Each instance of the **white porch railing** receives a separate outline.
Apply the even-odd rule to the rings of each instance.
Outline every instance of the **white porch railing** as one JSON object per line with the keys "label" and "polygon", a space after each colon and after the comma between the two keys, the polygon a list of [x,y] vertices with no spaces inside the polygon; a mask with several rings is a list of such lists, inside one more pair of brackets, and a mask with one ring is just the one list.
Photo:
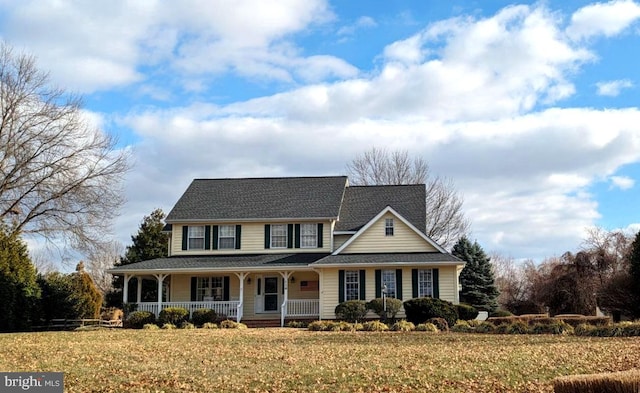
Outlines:
{"label": "white porch railing", "polygon": [[[238,314],[238,310],[240,305],[240,301],[204,301],[190,302],[162,302],[162,309],[173,307],[179,307],[188,309],[190,318],[194,310],[202,308],[211,309],[219,315],[224,315],[230,318],[237,318]],[[153,313],[157,316],[159,315],[158,304],[149,302],[150,303],[137,303],[137,311],[147,311]]]}
{"label": "white porch railing", "polygon": [[286,309],[286,313],[287,317],[315,317],[319,316],[319,299],[291,299],[287,301]]}

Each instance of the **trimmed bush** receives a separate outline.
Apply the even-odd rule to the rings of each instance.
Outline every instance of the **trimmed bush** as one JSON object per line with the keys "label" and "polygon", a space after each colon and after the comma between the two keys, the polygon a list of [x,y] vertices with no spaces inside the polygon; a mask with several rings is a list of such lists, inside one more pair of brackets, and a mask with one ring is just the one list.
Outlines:
{"label": "trimmed bush", "polygon": [[395,323],[391,326],[390,330],[394,331],[398,331],[407,332],[415,330],[415,325],[412,323],[405,320],[402,320]]}
{"label": "trimmed bush", "polygon": [[184,321],[180,326],[181,329],[195,329],[196,327],[193,323],[186,321]]}
{"label": "trimmed bush", "polygon": [[449,330],[449,323],[443,318],[431,318],[426,322],[434,324],[437,327],[439,331],[444,332],[448,332]]}
{"label": "trimmed bush", "polygon": [[193,311],[192,316],[192,323],[197,326],[201,326],[207,323],[213,323],[217,322],[218,317],[215,311],[211,309],[204,308],[200,308]]}
{"label": "trimmed bush", "polygon": [[460,303],[462,304],[455,305],[460,320],[471,320],[475,319],[478,315],[478,310],[474,307],[470,305],[464,304]]}
{"label": "trimmed bush", "polygon": [[202,325],[203,330],[204,329],[218,329],[218,325],[214,323],[210,322],[207,322]]}
{"label": "trimmed bush", "polygon": [[432,318],[441,318],[447,321],[447,331],[449,325],[453,326],[458,319],[458,313],[454,305],[450,302],[435,298],[423,297],[425,298],[417,298],[408,300],[404,302],[404,306],[407,318],[407,320],[415,324],[423,323]]}
{"label": "trimmed bush", "polygon": [[145,324],[143,327],[144,330],[158,330],[160,329],[159,326],[154,323],[148,323],[150,324]]}
{"label": "trimmed bush", "polygon": [[307,327],[308,330],[311,331],[323,331],[325,330],[326,322],[328,321],[314,321],[310,323],[309,323]]}
{"label": "trimmed bush", "polygon": [[437,327],[434,324],[430,323],[422,323],[424,324],[420,324],[415,327],[415,331],[425,332],[438,333],[439,331]]}
{"label": "trimmed bush", "polygon": [[458,320],[455,325],[451,328],[451,331],[461,333],[466,333],[473,332],[474,330],[468,322],[464,320]]}
{"label": "trimmed bush", "polygon": [[506,326],[507,327],[506,332],[508,334],[528,334],[529,332],[529,326],[526,322],[522,321],[516,321]]}
{"label": "trimmed bush", "polygon": [[177,307],[170,307],[162,310],[159,315],[158,322],[161,324],[172,324],[178,326],[188,319],[189,313],[185,308]]}
{"label": "trimmed bush", "polygon": [[149,324],[154,324],[156,321],[155,315],[153,313],[146,311],[135,311],[130,313],[128,319],[124,322],[124,327],[136,329],[140,329],[144,327],[144,325]]}
{"label": "trimmed bush", "polygon": [[550,323],[543,323],[537,322],[530,328],[530,332],[534,334],[574,334],[574,328],[570,325],[562,321],[554,321]]}
{"label": "trimmed bush", "polygon": [[370,301],[366,304],[367,309],[372,311],[376,314],[381,318],[385,320],[395,320],[396,315],[402,308],[403,304],[401,300],[394,298],[386,298],[386,314],[384,309],[385,303],[382,298],[377,298]]}
{"label": "trimmed bush", "polygon": [[354,323],[363,320],[368,312],[366,302],[361,300],[350,300],[338,304],[334,310],[337,318],[344,321]]}
{"label": "trimmed bush", "polygon": [[307,328],[309,323],[310,322],[300,321],[289,321],[286,325],[287,327],[292,328]]}
{"label": "trimmed bush", "polygon": [[363,324],[363,331],[373,332],[377,332],[388,331],[389,327],[385,324],[379,321],[370,321]]}
{"label": "trimmed bush", "polygon": [[475,327],[475,332],[478,333],[494,333],[496,329],[496,327],[493,323],[485,321],[484,321]]}
{"label": "trimmed bush", "polygon": [[247,329],[247,327],[245,324],[236,322],[237,321],[229,320],[225,320],[220,323],[219,327],[223,329]]}
{"label": "trimmed bush", "polygon": [[164,323],[161,328],[161,329],[168,330],[172,330],[177,328],[176,325],[175,325],[171,323]]}

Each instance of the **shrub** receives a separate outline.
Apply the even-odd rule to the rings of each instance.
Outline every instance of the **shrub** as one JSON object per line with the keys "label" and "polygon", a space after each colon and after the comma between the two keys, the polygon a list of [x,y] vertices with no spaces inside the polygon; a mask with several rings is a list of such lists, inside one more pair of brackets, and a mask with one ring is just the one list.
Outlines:
{"label": "shrub", "polygon": [[343,321],[338,321],[330,325],[330,331],[336,331],[351,332],[355,331],[355,324]]}
{"label": "shrub", "polygon": [[590,336],[592,331],[596,329],[593,325],[585,324],[587,323],[583,323],[574,328],[574,334],[578,336]]}
{"label": "shrub", "polygon": [[210,309],[205,308],[201,308],[193,311],[192,316],[192,320],[193,324],[197,326],[201,326],[207,323],[215,323],[217,320],[217,315],[215,311]]}
{"label": "shrub", "polygon": [[388,331],[389,327],[385,324],[379,321],[370,321],[363,324],[363,331],[373,332],[377,332]]}
{"label": "shrub", "polygon": [[405,320],[402,320],[395,323],[391,326],[390,330],[394,331],[398,331],[407,332],[415,330],[415,325],[412,323]]}
{"label": "shrub", "polygon": [[197,327],[192,323],[187,321],[183,321],[181,325],[180,326],[181,329],[194,329]]}
{"label": "shrub", "polygon": [[478,333],[493,333],[496,331],[496,327],[493,323],[485,321],[481,322],[476,328],[475,326],[475,332]]}
{"label": "shrub", "polygon": [[172,324],[178,326],[184,321],[188,319],[189,312],[185,308],[177,307],[169,307],[162,310],[159,315],[158,322],[161,324]]}
{"label": "shrub", "polygon": [[555,321],[550,323],[541,323],[537,322],[531,327],[530,332],[534,334],[574,334],[574,328],[570,325],[562,321]]}
{"label": "shrub", "polygon": [[154,323],[147,323],[149,324],[145,324],[143,327],[144,330],[158,330],[160,329],[159,326]]}
{"label": "shrub", "polygon": [[205,322],[202,326],[203,329],[218,329],[218,325],[214,323],[210,322]]}
{"label": "shrub", "polygon": [[161,329],[168,330],[176,329],[176,325],[175,325],[171,323],[164,323],[161,328]]}
{"label": "shrub", "polygon": [[447,331],[449,325],[453,326],[458,319],[458,314],[456,309],[452,303],[440,299],[425,297],[423,298],[417,298],[408,300],[404,302],[404,306],[407,318],[407,320],[415,324],[423,323],[427,321],[431,318],[444,318],[447,322]]}
{"label": "shrub", "polygon": [[437,327],[439,331],[444,332],[448,332],[449,330],[449,323],[443,318],[431,318],[426,322],[434,324]]}
{"label": "shrub", "polygon": [[237,321],[229,320],[225,320],[220,323],[219,327],[223,329],[247,329],[247,327],[245,324],[236,322]]}
{"label": "shrub", "polygon": [[434,324],[430,323],[424,323],[416,326],[415,329],[416,331],[427,332],[438,333],[439,331],[437,327]]}
{"label": "shrub", "polygon": [[309,323],[304,321],[289,321],[286,326],[290,328],[307,328]]}
{"label": "shrub", "polygon": [[509,334],[525,334],[529,333],[529,327],[527,323],[523,321],[515,321],[507,326],[506,333]]}
{"label": "shrub", "polygon": [[143,328],[144,324],[152,324],[156,322],[156,319],[154,314],[150,312],[146,311],[135,311],[130,313],[128,318],[125,322],[124,326],[128,328],[139,329]]}
{"label": "shrub", "polygon": [[336,306],[335,311],[336,317],[341,320],[354,323],[363,320],[367,313],[366,302],[361,300],[351,300],[340,303]]}
{"label": "shrub", "polygon": [[362,323],[354,323],[353,326],[353,330],[356,331],[363,331],[364,329],[364,327]]}
{"label": "shrub", "polygon": [[122,320],[124,315],[123,310],[115,307],[111,307],[104,309],[101,314],[101,319],[109,321],[114,320]]}
{"label": "shrub", "polygon": [[[385,320],[395,320],[396,315],[402,308],[403,304],[401,300],[394,298],[386,298],[384,302],[382,298],[376,298],[366,303],[366,308],[372,311],[380,317]],[[384,309],[385,307],[385,302],[386,300],[386,314]]]}
{"label": "shrub", "polygon": [[458,313],[459,319],[464,320],[471,320],[475,319],[478,315],[478,310],[474,307],[470,305],[464,304],[459,304],[455,306]]}
{"label": "shrub", "polygon": [[467,321],[462,320],[458,320],[455,325],[451,328],[451,331],[461,333],[466,333],[473,332],[474,329],[473,329]]}
{"label": "shrub", "polygon": [[311,331],[325,331],[326,321],[314,321],[310,323],[309,323],[307,327],[308,330]]}
{"label": "shrub", "polygon": [[513,316],[513,314],[507,310],[499,309],[490,314],[490,317],[506,317]]}
{"label": "shrub", "polygon": [[633,369],[627,371],[608,373],[584,375],[578,375],[559,377],[553,380],[553,386],[554,392],[561,393],[588,392],[637,392],[640,384],[640,370]]}

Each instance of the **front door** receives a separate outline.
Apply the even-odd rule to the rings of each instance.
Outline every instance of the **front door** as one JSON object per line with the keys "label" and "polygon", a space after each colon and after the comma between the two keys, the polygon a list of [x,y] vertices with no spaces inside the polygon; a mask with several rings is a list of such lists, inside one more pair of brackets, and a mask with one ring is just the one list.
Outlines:
{"label": "front door", "polygon": [[274,311],[278,311],[278,277],[264,277],[264,311],[267,312]]}

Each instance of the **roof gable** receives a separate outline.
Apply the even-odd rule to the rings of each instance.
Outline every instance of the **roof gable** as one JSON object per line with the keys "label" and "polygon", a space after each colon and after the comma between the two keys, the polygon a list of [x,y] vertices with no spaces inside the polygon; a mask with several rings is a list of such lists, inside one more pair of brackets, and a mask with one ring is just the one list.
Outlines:
{"label": "roof gable", "polygon": [[266,178],[208,179],[195,179],[181,197],[166,218],[167,223],[185,221],[210,221],[264,219],[276,219],[337,218],[339,213],[347,181],[346,176],[335,176],[331,177],[300,177]]}

